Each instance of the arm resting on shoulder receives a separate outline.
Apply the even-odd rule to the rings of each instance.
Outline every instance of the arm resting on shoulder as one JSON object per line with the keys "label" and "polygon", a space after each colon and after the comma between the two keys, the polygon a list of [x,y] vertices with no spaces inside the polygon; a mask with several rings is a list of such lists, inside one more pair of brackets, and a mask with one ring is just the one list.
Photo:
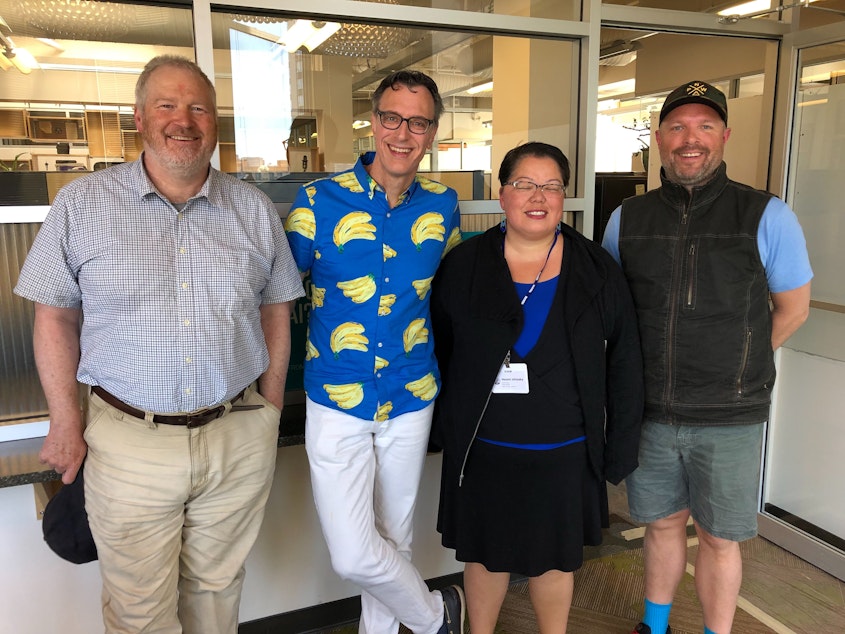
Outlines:
{"label": "arm resting on shoulder", "polygon": [[805,322],[809,314],[809,306],[811,294],[811,283],[807,281],[805,285],[792,290],[776,293],[770,293],[773,307],[771,316],[772,322],[772,348],[776,350]]}
{"label": "arm resting on shoulder", "polygon": [[269,355],[269,364],[267,370],[258,378],[258,390],[263,397],[281,410],[283,408],[286,377],[289,363],[291,345],[290,334],[290,319],[292,302],[273,303],[260,306],[261,324]]}
{"label": "arm resting on shoulder", "polygon": [[33,342],[35,358],[40,380],[47,400],[50,418],[49,430],[39,455],[40,460],[62,475],[62,481],[66,484],[73,482],[87,452],[87,447],[83,438],[84,423],[79,397],[79,387],[76,378],[80,357],[80,324],[81,310],[76,308],[62,308],[36,303]]}

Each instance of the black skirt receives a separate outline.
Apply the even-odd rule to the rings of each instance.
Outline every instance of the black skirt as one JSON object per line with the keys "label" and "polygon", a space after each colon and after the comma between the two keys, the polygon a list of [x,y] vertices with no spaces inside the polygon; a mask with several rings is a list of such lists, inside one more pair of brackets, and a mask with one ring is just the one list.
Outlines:
{"label": "black skirt", "polygon": [[455,549],[458,561],[481,563],[491,572],[509,572],[538,577],[549,570],[574,571],[583,564],[583,546],[601,544],[601,528],[608,525],[606,487],[589,469],[585,441],[551,450],[539,451],[503,447],[477,440],[473,444],[462,485],[458,486],[457,461],[444,454],[438,527],[444,546]]}

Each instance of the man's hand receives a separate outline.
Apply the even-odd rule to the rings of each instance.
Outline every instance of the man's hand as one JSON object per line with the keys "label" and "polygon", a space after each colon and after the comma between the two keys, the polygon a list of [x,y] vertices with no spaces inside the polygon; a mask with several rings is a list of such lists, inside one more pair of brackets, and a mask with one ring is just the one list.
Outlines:
{"label": "man's hand", "polygon": [[48,465],[62,476],[62,482],[67,485],[74,481],[87,453],[87,446],[83,438],[83,427],[80,414],[66,421],[51,419],[49,431],[45,439],[39,454],[40,461]]}

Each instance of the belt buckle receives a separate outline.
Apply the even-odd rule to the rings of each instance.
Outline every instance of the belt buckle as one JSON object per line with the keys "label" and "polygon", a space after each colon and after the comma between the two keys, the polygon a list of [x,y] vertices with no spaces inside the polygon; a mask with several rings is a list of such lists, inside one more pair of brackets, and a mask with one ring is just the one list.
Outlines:
{"label": "belt buckle", "polygon": [[205,425],[212,420],[219,418],[225,410],[225,406],[219,406],[219,407],[194,415],[186,415],[186,428],[191,429],[201,427]]}

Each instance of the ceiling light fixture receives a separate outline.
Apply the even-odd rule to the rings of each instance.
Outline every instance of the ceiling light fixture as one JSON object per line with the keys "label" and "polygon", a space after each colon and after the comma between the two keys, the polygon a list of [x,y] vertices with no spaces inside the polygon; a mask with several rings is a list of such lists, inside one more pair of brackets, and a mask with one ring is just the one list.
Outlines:
{"label": "ceiling light fixture", "polygon": [[303,46],[310,52],[312,51],[341,29],[340,23],[302,20],[297,20],[294,24],[280,39],[288,53],[293,53]]}
{"label": "ceiling light fixture", "polygon": [[479,84],[471,87],[466,90],[467,94],[473,95],[484,92],[492,91],[494,82],[490,81],[485,83]]}
{"label": "ceiling light fixture", "polygon": [[45,32],[45,37],[83,40],[106,41],[113,42],[128,32],[133,17],[134,5],[113,2],[102,2],[94,0],[20,0],[19,6],[27,23]]}
{"label": "ceiling light fixture", "polygon": [[[334,36],[321,46],[318,52],[330,55],[370,58],[384,58],[407,45],[411,36],[411,30],[404,28],[380,25],[354,23],[350,24],[344,23],[341,28]],[[364,0],[384,4],[397,4],[397,0]]]}
{"label": "ceiling light fixture", "polygon": [[719,23],[724,24],[735,24],[742,19],[748,19],[760,17],[773,13],[781,13],[784,11],[795,8],[808,8],[832,12],[841,15],[845,15],[845,12],[837,9],[828,9],[821,7],[811,7],[810,5],[818,0],[801,0],[788,4],[780,4],[779,6],[770,8],[770,0],[751,0],[717,12],[719,16]]}

